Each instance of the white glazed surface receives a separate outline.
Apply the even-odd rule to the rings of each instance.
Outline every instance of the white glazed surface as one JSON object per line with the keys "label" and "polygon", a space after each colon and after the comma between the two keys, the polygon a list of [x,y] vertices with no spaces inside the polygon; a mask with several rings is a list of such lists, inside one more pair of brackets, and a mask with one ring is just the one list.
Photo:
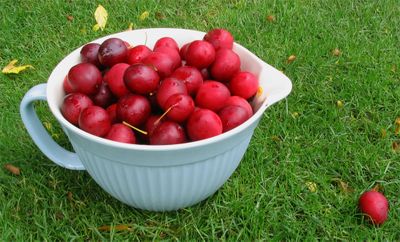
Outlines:
{"label": "white glazed surface", "polygon": [[[255,114],[242,125],[230,131],[210,139],[174,145],[136,145],[119,143],[94,136],[85,132],[66,121],[60,112],[60,108],[64,95],[62,83],[69,69],[80,61],[80,47],[62,60],[53,71],[47,83],[47,100],[52,113],[60,123],[84,167],[97,183],[106,191],[119,200],[134,207],[147,210],[158,211],[174,210],[196,204],[211,195],[221,187],[234,171],[245,153],[254,131],[265,110],[271,105],[284,98],[290,93],[292,85],[289,79],[279,71],[264,62],[242,46],[235,43],[234,50],[241,58],[242,70],[250,71],[256,74],[264,91],[254,102]],[[92,42],[100,43],[109,37],[118,37],[134,45],[145,44],[152,48],[157,39],[167,36],[174,38],[180,46],[187,42],[197,39],[202,39],[205,33],[192,30],[161,28],[163,29],[146,29],[123,32],[101,38]]]}

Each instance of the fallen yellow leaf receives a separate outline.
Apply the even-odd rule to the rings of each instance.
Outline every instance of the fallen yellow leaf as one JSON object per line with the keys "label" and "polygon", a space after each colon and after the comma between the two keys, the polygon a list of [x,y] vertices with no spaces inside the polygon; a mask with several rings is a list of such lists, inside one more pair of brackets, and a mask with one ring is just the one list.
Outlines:
{"label": "fallen yellow leaf", "polygon": [[149,17],[149,12],[148,11],[144,11],[139,17],[139,20],[143,21],[144,20]]}
{"label": "fallen yellow leaf", "polygon": [[106,10],[103,6],[99,4],[95,11],[94,15],[96,22],[97,23],[93,26],[93,30],[95,31],[100,30],[98,29],[104,30],[105,27],[108,19],[108,14]]}
{"label": "fallen yellow leaf", "polygon": [[33,68],[33,66],[31,65],[15,66],[15,64],[19,61],[15,59],[14,59],[6,66],[2,69],[2,73],[7,74],[19,74],[19,72],[23,71],[28,68]]}
{"label": "fallen yellow leaf", "polygon": [[305,183],[310,192],[315,193],[317,190],[317,184],[313,182],[309,181]]}
{"label": "fallen yellow leaf", "polygon": [[296,61],[296,56],[294,55],[290,55],[287,60],[287,63],[292,63],[295,59]]}
{"label": "fallen yellow leaf", "polygon": [[112,226],[108,225],[104,225],[97,228],[99,229],[97,230],[102,231],[113,231],[111,230],[118,231],[132,231],[132,227],[128,225],[118,225]]}
{"label": "fallen yellow leaf", "polygon": [[294,118],[296,118],[300,115],[299,114],[298,112],[295,112],[291,113],[291,116]]}
{"label": "fallen yellow leaf", "polygon": [[128,27],[127,31],[129,31],[133,29],[133,23],[131,22]]}

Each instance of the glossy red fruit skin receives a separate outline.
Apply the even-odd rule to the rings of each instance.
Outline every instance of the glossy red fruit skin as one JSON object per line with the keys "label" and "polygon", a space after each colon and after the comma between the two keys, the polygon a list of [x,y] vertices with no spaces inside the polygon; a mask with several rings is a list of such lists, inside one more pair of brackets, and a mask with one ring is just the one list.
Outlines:
{"label": "glossy red fruit skin", "polygon": [[144,124],[147,119],[150,115],[151,111],[150,101],[145,97],[140,95],[134,94],[129,94],[120,98],[117,105],[117,118],[122,121],[126,122],[133,126],[138,127],[143,124]]}
{"label": "glossy red fruit skin", "polygon": [[131,65],[139,63],[143,63],[142,62],[146,57],[152,53],[151,49],[144,45],[138,45],[128,50],[127,63]]}
{"label": "glossy red fruit skin", "polygon": [[218,114],[221,120],[223,127],[223,132],[226,132],[240,125],[245,122],[248,118],[248,114],[246,110],[242,107],[238,106],[227,106],[220,110]]}
{"label": "glossy red fruit skin", "polygon": [[233,95],[239,96],[245,99],[247,99],[251,97],[256,94],[257,90],[258,90],[259,84],[257,77],[253,74],[249,72],[243,71],[244,72],[239,72],[234,75],[229,83],[230,85],[230,89]]}
{"label": "glossy red fruit skin", "polygon": [[135,144],[136,142],[136,138],[134,133],[131,128],[130,128],[125,125],[120,123],[117,123],[112,125],[109,131],[105,137],[107,139],[115,141],[124,143]]}
{"label": "glossy red fruit skin", "polygon": [[92,95],[96,93],[102,81],[102,75],[99,69],[94,65],[90,63],[79,63],[71,68],[68,73],[67,78],[68,83],[69,81],[69,86],[72,88],[73,92],[77,92],[82,93],[86,95]]}
{"label": "glossy red fruit skin", "polygon": [[190,66],[193,66],[199,69],[206,68],[212,64],[215,58],[215,50],[214,48],[209,42],[201,40],[194,40],[189,46],[186,52],[185,59],[186,57],[186,64]]}
{"label": "glossy red fruit skin", "polygon": [[167,47],[172,48],[178,51],[179,51],[179,47],[177,43],[173,38],[169,37],[161,37],[163,38],[158,39],[155,44],[153,48],[153,50],[154,50],[159,47]]}
{"label": "glossy red fruit skin", "polygon": [[192,141],[202,140],[216,136],[222,133],[223,129],[221,120],[218,115],[214,112],[208,109],[196,108],[189,118],[186,125],[187,134]]}
{"label": "glossy red fruit skin", "polygon": [[231,33],[225,29],[214,29],[207,32],[203,39],[206,41],[210,42],[214,47],[217,50],[225,48],[228,49],[232,49],[233,47],[234,39]]}
{"label": "glossy red fruit skin", "polygon": [[182,60],[186,60],[186,56],[187,50],[190,44],[190,42],[185,44],[180,48],[179,53]]}
{"label": "glossy red fruit skin", "polygon": [[177,123],[170,121],[165,121],[157,126],[153,131],[149,138],[149,141],[150,145],[162,145],[175,144],[184,143],[187,141],[185,132],[182,126],[181,126]]}
{"label": "glossy red fruit skin", "polygon": [[100,44],[96,43],[89,43],[85,45],[84,45],[81,50],[80,53],[81,58],[81,62],[87,62],[93,64],[99,68],[101,67],[101,65],[98,59],[98,51],[100,47]]}
{"label": "glossy red fruit skin", "polygon": [[67,77],[66,75],[63,81],[63,89],[66,94],[73,93],[74,91],[67,79]]}
{"label": "glossy red fruit skin", "polygon": [[190,95],[194,96],[197,92],[200,87],[203,83],[203,78],[200,71],[197,68],[189,66],[183,66],[178,68],[169,76],[177,79],[183,82],[186,86],[189,95]]}
{"label": "glossy red fruit skin", "polygon": [[173,68],[174,70],[182,65],[182,61],[178,50],[165,46],[161,46],[154,49],[154,52],[159,52],[164,53],[171,57],[174,63]]}
{"label": "glossy red fruit skin", "polygon": [[245,99],[241,97],[237,96],[230,96],[227,101],[226,100],[225,106],[238,106],[243,107],[246,111],[248,115],[248,119],[249,118],[253,115],[253,110],[249,102]]}
{"label": "glossy red fruit skin", "polygon": [[110,105],[116,101],[116,99],[109,88],[107,82],[103,81],[100,86],[97,93],[92,97],[92,99],[95,105],[100,106],[104,108],[108,107]]}
{"label": "glossy red fruit skin", "polygon": [[169,119],[179,123],[182,123],[188,119],[188,118],[194,110],[195,109],[195,105],[193,100],[191,96],[184,94],[174,94],[168,98],[165,104],[166,109],[168,109],[171,107],[170,111],[166,114]]}
{"label": "glossy red fruit skin", "polygon": [[230,96],[230,91],[223,83],[215,81],[209,80],[205,81],[199,89],[196,96],[195,101],[196,105],[199,107],[209,109],[215,112],[217,112],[224,107],[226,102]]}
{"label": "glossy red fruit skin", "polygon": [[124,41],[118,38],[110,38],[106,40],[100,45],[98,52],[98,57],[100,64],[107,67],[111,67],[116,64],[118,63],[122,63],[126,62],[128,53],[128,49]]}
{"label": "glossy red fruit skin", "polygon": [[158,89],[156,94],[157,102],[161,108],[165,110],[166,107],[165,104],[169,97],[175,94],[188,94],[186,86],[183,82],[175,78],[170,77],[163,80],[160,85]]}
{"label": "glossy red fruit skin", "polygon": [[237,54],[230,49],[221,49],[217,51],[215,56],[215,60],[211,66],[210,69],[211,76],[216,80],[224,82],[228,82],[233,76],[235,74],[240,71],[240,64],[241,66],[240,58]]}
{"label": "glossy red fruit skin", "polygon": [[144,64],[150,65],[155,67],[161,79],[165,78],[171,75],[175,68],[175,63],[172,57],[167,54],[160,52],[153,52],[147,56],[143,61]]}
{"label": "glossy red fruit skin", "polygon": [[359,207],[362,213],[366,214],[371,220],[373,224],[377,225],[381,225],[382,224],[386,221],[388,215],[389,205],[387,200],[385,196],[382,194],[376,191],[372,190],[365,192],[360,196],[359,201]]}
{"label": "glossy red fruit skin", "polygon": [[119,122],[117,115],[117,103],[114,103],[112,104],[106,108],[107,113],[108,113],[112,124]]}
{"label": "glossy red fruit skin", "polygon": [[91,99],[87,96],[81,93],[72,93],[65,96],[61,107],[61,112],[66,120],[75,125],[78,125],[79,116],[82,110],[86,109],[88,107],[93,105],[93,103]]}
{"label": "glossy red fruit skin", "polygon": [[111,68],[104,76],[104,81],[106,81],[111,91],[115,96],[120,97],[124,96],[130,93],[130,92],[125,85],[123,77],[124,77],[125,70],[131,65],[124,63],[119,63],[111,67]]}
{"label": "glossy red fruit skin", "polygon": [[78,124],[81,129],[89,133],[100,137],[103,137],[107,134],[111,127],[111,121],[109,116],[106,110],[98,106],[89,106],[89,107],[83,110],[80,115]]}
{"label": "glossy red fruit skin", "polygon": [[136,64],[132,65],[125,70],[123,78],[125,85],[128,89],[134,93],[145,95],[149,94],[155,91],[159,87],[160,78],[158,74],[153,67],[143,64]]}

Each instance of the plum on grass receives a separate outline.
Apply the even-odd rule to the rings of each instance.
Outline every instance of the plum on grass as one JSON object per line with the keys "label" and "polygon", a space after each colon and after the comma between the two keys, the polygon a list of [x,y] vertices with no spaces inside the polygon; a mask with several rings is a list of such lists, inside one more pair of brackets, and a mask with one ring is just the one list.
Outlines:
{"label": "plum on grass", "polygon": [[359,200],[359,207],[362,213],[363,213],[368,216],[368,217],[372,223],[376,225],[379,225],[383,224],[386,220],[388,215],[389,205],[387,200],[385,196],[381,193],[374,190],[364,192],[360,197]]}

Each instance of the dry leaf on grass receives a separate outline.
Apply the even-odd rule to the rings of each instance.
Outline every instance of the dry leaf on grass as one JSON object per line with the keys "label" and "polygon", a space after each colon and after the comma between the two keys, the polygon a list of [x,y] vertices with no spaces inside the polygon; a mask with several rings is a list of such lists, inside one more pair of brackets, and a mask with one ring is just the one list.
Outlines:
{"label": "dry leaf on grass", "polygon": [[108,14],[106,10],[102,5],[98,5],[98,6],[95,11],[94,15],[96,22],[97,23],[93,26],[93,30],[95,31],[97,31],[100,29],[103,31],[106,25],[108,18]]}
{"label": "dry leaf on grass", "polygon": [[317,184],[313,182],[309,181],[305,183],[305,184],[310,192],[315,193],[317,190]]}
{"label": "dry leaf on grass", "polygon": [[332,50],[332,55],[336,56],[340,56],[341,55],[341,51],[337,48],[336,48]]}
{"label": "dry leaf on grass", "polygon": [[66,17],[68,21],[71,21],[69,22],[73,21],[74,17],[71,15],[67,15]]}
{"label": "dry leaf on grass", "polygon": [[129,25],[127,29],[127,31],[129,31],[133,29],[133,23],[131,23],[133,22],[129,23]]}
{"label": "dry leaf on grass", "polygon": [[296,60],[296,56],[294,55],[290,55],[287,60],[287,63],[291,63]]}
{"label": "dry leaf on grass", "polygon": [[139,20],[142,21],[143,21],[149,17],[149,11],[145,11],[139,16]]}
{"label": "dry leaf on grass", "polygon": [[381,138],[386,138],[387,134],[387,133],[386,129],[381,129]]}
{"label": "dry leaf on grass", "polygon": [[394,152],[398,152],[400,148],[400,146],[399,141],[393,141],[392,144],[392,149]]}
{"label": "dry leaf on grass", "polygon": [[26,70],[28,68],[33,68],[33,66],[32,65],[28,65],[16,66],[14,65],[19,61],[15,59],[14,59],[6,66],[2,69],[2,73],[7,74],[18,74],[22,71]]}
{"label": "dry leaf on grass", "polygon": [[391,70],[393,73],[396,73],[397,67],[396,65],[392,65]]}
{"label": "dry leaf on grass", "polygon": [[395,122],[395,135],[398,135],[400,131],[400,118],[397,118]]}
{"label": "dry leaf on grass", "polygon": [[72,192],[68,191],[67,194],[67,198],[69,201],[73,201],[73,196]]}
{"label": "dry leaf on grass", "polygon": [[378,184],[375,185],[371,190],[378,192],[383,192],[383,188],[384,189],[382,185],[378,183]]}
{"label": "dry leaf on grass", "polygon": [[6,164],[5,163],[4,168],[13,174],[17,176],[21,175],[20,174],[20,168],[15,166],[11,164]]}
{"label": "dry leaf on grass", "polygon": [[338,178],[334,178],[333,181],[336,182],[337,186],[339,186],[340,190],[345,193],[349,193],[354,192],[354,189],[349,186],[348,183],[344,182],[342,179]]}
{"label": "dry leaf on grass", "polygon": [[276,19],[275,16],[271,15],[268,15],[266,18],[268,22],[275,22]]}
{"label": "dry leaf on grass", "polygon": [[108,232],[113,230],[116,231],[132,231],[132,227],[128,225],[123,225],[124,224],[120,225],[116,225],[112,226],[108,225],[105,225],[98,227],[99,232],[100,231],[106,231]]}

